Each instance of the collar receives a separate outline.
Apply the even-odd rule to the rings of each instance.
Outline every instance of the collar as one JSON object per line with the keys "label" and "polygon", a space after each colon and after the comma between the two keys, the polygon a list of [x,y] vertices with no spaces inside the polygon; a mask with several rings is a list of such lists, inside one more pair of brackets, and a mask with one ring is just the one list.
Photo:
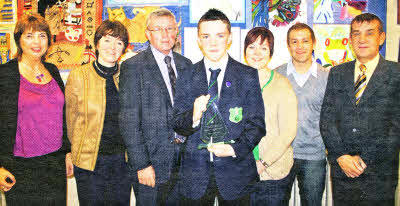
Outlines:
{"label": "collar", "polygon": [[[287,65],[287,76],[289,76],[291,74],[295,75],[299,75],[296,70],[292,62],[292,58],[291,57]],[[317,70],[318,70],[317,68],[318,66],[314,58],[312,60],[312,64],[307,73],[306,73],[307,75],[310,74],[317,78]]]}
{"label": "collar", "polygon": [[205,57],[204,58],[204,62],[206,70],[208,71],[209,68],[216,69],[220,68],[222,72],[224,72],[228,63],[229,57],[230,56],[226,53],[218,62],[213,62]]}
{"label": "collar", "polygon": [[172,51],[171,49],[168,55],[166,55],[162,53],[158,50],[155,48],[150,44],[150,47],[153,54],[155,58],[155,59],[160,60],[162,60],[163,63],[164,61],[165,56],[170,56],[172,60],[173,58]]}
{"label": "collar", "polygon": [[[364,64],[366,66],[367,70],[372,70],[370,69],[374,70],[377,66],[378,65],[380,56],[379,53],[373,58],[373,59]],[[359,68],[359,67],[362,63],[358,61],[360,60],[356,59],[356,61],[355,68]]]}

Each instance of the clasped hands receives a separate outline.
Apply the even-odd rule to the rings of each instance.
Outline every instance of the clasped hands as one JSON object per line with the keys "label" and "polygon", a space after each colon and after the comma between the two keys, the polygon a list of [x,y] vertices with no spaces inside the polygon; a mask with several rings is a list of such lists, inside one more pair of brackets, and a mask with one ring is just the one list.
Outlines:
{"label": "clasped hands", "polygon": [[[209,101],[210,97],[210,95],[202,95],[195,99],[193,109],[193,121],[194,125],[198,125],[203,114],[207,109],[207,105]],[[232,146],[228,144],[214,143],[216,144],[209,144],[207,148],[209,152],[212,152],[215,156],[220,157],[224,157],[235,156],[235,154],[234,150]]]}
{"label": "clasped hands", "polygon": [[343,155],[336,159],[339,165],[347,177],[354,178],[358,177],[363,173],[367,166],[359,155],[353,155],[355,156],[349,155]]}

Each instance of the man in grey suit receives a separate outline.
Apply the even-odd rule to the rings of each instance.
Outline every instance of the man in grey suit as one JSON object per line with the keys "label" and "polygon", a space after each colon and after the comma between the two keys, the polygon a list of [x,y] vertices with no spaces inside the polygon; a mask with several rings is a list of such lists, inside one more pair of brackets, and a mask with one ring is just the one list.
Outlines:
{"label": "man in grey suit", "polygon": [[331,69],[328,79],[327,87],[321,112],[320,128],[323,139],[328,151],[328,159],[331,165],[331,171],[334,205],[394,205],[394,196],[398,178],[400,119],[400,64],[388,61],[379,55],[379,47],[385,42],[385,35],[382,22],[375,14],[365,13],[354,18],[351,23],[350,42],[356,56],[356,60],[339,65]]}
{"label": "man in grey suit", "polygon": [[121,67],[120,82],[120,100],[121,104],[120,119],[121,133],[127,147],[128,155],[128,161],[134,177],[133,183],[136,200],[136,205],[175,205],[177,195],[175,186],[179,163],[180,150],[184,137],[177,135],[170,124],[173,114],[175,86],[176,79],[183,70],[191,67],[191,61],[184,57],[172,51],[178,31],[175,17],[168,9],[160,9],[151,13],[147,20],[146,36],[150,42],[149,48],[124,62]]}

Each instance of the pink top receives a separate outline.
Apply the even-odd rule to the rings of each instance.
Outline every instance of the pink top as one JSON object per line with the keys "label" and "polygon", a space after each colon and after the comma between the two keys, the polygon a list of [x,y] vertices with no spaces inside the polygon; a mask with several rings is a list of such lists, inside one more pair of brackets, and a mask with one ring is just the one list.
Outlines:
{"label": "pink top", "polygon": [[64,96],[56,81],[53,79],[48,83],[43,85],[31,83],[21,75],[20,82],[20,86],[18,104],[18,115],[16,137],[16,141],[14,147],[14,155],[27,158],[44,155],[55,151],[62,147],[63,125],[63,116]]}

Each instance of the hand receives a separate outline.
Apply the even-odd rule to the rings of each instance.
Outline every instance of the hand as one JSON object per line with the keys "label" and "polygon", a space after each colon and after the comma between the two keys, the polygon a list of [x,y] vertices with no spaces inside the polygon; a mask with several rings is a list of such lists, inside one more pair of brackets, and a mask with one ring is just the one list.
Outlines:
{"label": "hand", "polygon": [[260,176],[266,169],[266,167],[262,164],[260,160],[258,160],[256,161],[257,171]]}
{"label": "hand", "polygon": [[234,150],[232,146],[228,144],[222,144],[214,143],[207,147],[208,151],[213,153],[215,156],[220,157],[224,157],[235,156],[235,154]]}
{"label": "hand", "polygon": [[[16,181],[15,177],[7,170],[5,168],[1,167],[0,170],[0,190],[4,191],[5,192],[9,191],[14,185],[15,185]],[[7,182],[6,179],[8,178],[12,180],[12,183]]]}
{"label": "hand", "polygon": [[74,172],[74,167],[72,161],[72,157],[71,153],[67,153],[65,159],[66,169],[66,173],[67,177],[69,177],[73,176]]}
{"label": "hand", "polygon": [[138,179],[140,184],[146,185],[154,188],[155,186],[155,172],[153,167],[151,166],[150,166],[138,171]]}
{"label": "hand", "polygon": [[338,163],[341,168],[348,178],[349,177],[353,178],[357,177],[363,173],[365,168],[366,168],[366,164],[363,161],[360,156],[342,155],[337,160]]}
{"label": "hand", "polygon": [[201,119],[203,112],[205,112],[207,109],[207,105],[210,98],[210,95],[202,95],[195,99],[193,109],[193,122],[199,121]]}

